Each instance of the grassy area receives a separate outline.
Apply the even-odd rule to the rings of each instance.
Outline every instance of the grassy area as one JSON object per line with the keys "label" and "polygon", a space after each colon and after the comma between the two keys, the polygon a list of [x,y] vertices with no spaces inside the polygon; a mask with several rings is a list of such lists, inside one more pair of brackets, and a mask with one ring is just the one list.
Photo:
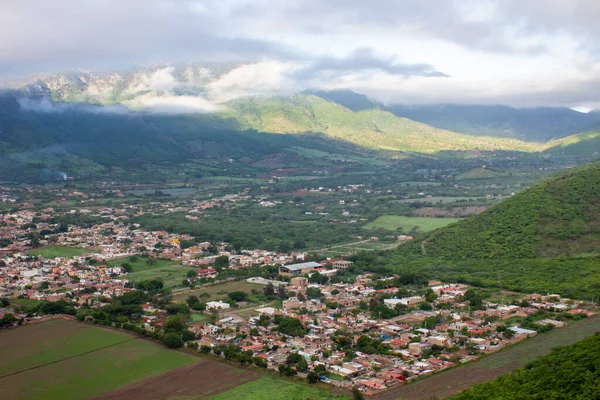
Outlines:
{"label": "grassy area", "polygon": [[62,320],[54,320],[38,324],[23,327],[0,334],[0,350],[2,357],[0,364],[0,391],[4,398],[17,400],[24,399],[59,399],[64,400],[88,398],[117,388],[197,361],[195,357],[166,349],[162,346],[121,333]]}
{"label": "grassy area", "polygon": [[127,279],[133,282],[138,282],[148,279],[159,278],[163,280],[165,287],[171,288],[180,286],[190,268],[184,266],[176,262],[170,260],[160,259],[152,259],[155,263],[151,264],[147,264],[148,258],[142,257],[134,257],[109,261],[107,264],[113,266],[119,266],[126,262],[132,266],[132,272],[127,274]]}
{"label": "grassy area", "polygon": [[179,302],[184,301],[189,296],[193,295],[198,296],[203,293],[207,293],[211,296],[207,299],[211,301],[214,300],[223,299],[227,298],[227,293],[238,291],[242,291],[250,294],[251,290],[254,289],[260,292],[264,291],[262,285],[249,283],[244,280],[239,281],[233,281],[192,290],[191,290],[181,294],[177,294],[173,296],[174,301]]}
{"label": "grassy area", "polygon": [[267,376],[243,385],[209,398],[211,400],[261,400],[265,399],[274,400],[304,400],[308,399],[315,400],[320,400],[337,399],[341,400],[350,399],[348,395],[334,395],[328,391],[314,387],[299,384]]}
{"label": "grassy area", "polygon": [[418,230],[420,232],[428,232],[445,226],[460,220],[459,218],[444,218],[412,217],[389,215],[385,215],[379,217],[375,220],[367,224],[362,228],[367,229],[374,229],[381,228],[393,231],[401,228],[403,232],[408,232],[414,229]]}
{"label": "grassy area", "polygon": [[210,316],[208,314],[196,312],[193,312],[190,314],[190,318],[191,322],[199,322],[204,323],[209,321],[210,320]]}
{"label": "grassy area", "polygon": [[27,254],[34,256],[41,256],[47,259],[52,259],[56,257],[66,257],[68,258],[76,256],[80,256],[87,253],[98,253],[94,250],[73,247],[55,246],[49,246],[42,248],[34,249],[27,252]]}

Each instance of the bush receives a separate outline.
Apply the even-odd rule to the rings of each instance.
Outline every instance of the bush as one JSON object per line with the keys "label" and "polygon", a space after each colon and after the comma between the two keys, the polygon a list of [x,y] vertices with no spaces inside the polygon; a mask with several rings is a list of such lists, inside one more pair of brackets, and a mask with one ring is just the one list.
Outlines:
{"label": "bush", "polygon": [[162,343],[166,346],[170,348],[180,348],[182,347],[184,343],[179,334],[172,332],[173,333],[168,333],[164,335],[162,339]]}

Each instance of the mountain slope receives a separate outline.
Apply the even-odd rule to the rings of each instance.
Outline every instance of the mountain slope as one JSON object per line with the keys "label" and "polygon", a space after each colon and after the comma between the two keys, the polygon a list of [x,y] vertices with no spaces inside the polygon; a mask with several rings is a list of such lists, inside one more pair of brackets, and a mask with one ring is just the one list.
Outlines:
{"label": "mountain slope", "polygon": [[343,140],[372,149],[426,153],[455,150],[513,150],[534,152],[542,150],[544,146],[538,143],[529,143],[513,139],[476,137],[438,129],[422,123],[403,118],[399,118],[389,112],[377,109],[371,109],[354,112],[347,108],[314,95],[300,94],[288,97],[259,97],[234,101],[227,104],[228,110],[221,113],[222,117],[235,119],[244,127],[266,132],[285,133],[321,133],[329,137]]}
{"label": "mountain slope", "polygon": [[596,156],[600,153],[600,125],[595,125],[595,126],[583,132],[560,139],[553,142],[553,146],[546,151],[548,154],[570,156],[581,156],[585,157]]}
{"label": "mountain slope", "polygon": [[478,259],[500,257],[520,258],[551,257],[563,255],[575,255],[596,252],[600,243],[600,166],[596,164],[570,172],[560,177],[535,186],[510,198],[481,214],[432,232],[421,241],[408,245],[416,252],[422,252],[427,255],[452,259],[461,258]]}
{"label": "mountain slope", "polygon": [[[333,159],[353,159],[346,164],[364,161],[370,163],[371,152],[346,143],[337,142],[314,135],[277,135],[242,129],[235,121],[211,115],[194,114],[180,115],[137,113],[84,104],[56,104],[47,109],[42,105],[36,110],[22,107],[14,93],[0,93],[0,180],[25,182],[55,180],[65,172],[70,176],[91,179],[130,169],[134,175],[147,170],[149,178],[159,179],[159,174],[184,164],[186,169],[205,176],[205,172],[223,175],[253,173],[286,166],[307,165],[301,149],[317,149],[325,156],[311,159],[311,167],[330,166],[334,162],[326,157],[331,154]],[[267,159],[265,167],[256,167],[263,159]],[[276,164],[274,159],[286,160]]]}
{"label": "mountain slope", "polygon": [[546,142],[555,138],[561,138],[582,131],[599,120],[598,115],[581,113],[567,108],[529,108],[519,109],[503,106],[442,104],[440,105],[423,105],[419,106],[393,105],[386,108],[391,112],[400,117],[404,117],[431,125],[440,128],[477,136],[490,136],[519,139],[529,141]]}
{"label": "mountain slope", "polygon": [[568,108],[553,107],[525,108],[516,108],[500,105],[431,104],[423,105],[391,104],[386,106],[364,95],[347,90],[335,90],[331,91],[315,91],[311,93],[324,99],[338,103],[354,111],[373,109],[387,110],[397,116],[421,122],[438,128],[475,136],[488,136],[518,139],[528,141],[546,142],[555,138],[560,138],[583,131],[600,120],[600,115],[596,113],[581,113]]}

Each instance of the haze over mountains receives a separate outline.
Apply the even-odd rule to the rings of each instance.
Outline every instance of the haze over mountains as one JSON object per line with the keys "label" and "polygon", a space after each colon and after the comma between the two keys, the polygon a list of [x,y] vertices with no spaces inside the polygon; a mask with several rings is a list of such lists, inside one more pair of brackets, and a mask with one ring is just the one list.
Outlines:
{"label": "haze over mountains", "polygon": [[[189,64],[175,66],[150,66],[123,73],[79,73],[52,75],[7,91],[2,96],[0,111],[0,167],[3,172],[41,168],[59,169],[60,165],[99,171],[106,167],[120,167],[147,162],[184,162],[188,160],[220,160],[248,157],[256,162],[296,146],[337,154],[375,150],[382,157],[424,154],[433,155],[448,151],[512,151],[574,157],[592,157],[600,148],[600,141],[597,137],[600,114],[579,112],[566,108],[537,108],[519,109],[503,106],[445,104],[441,105],[386,105],[361,94],[347,90],[328,91],[318,90],[295,92],[280,82],[252,82],[254,70],[246,65],[230,64]],[[259,135],[258,132],[291,135]]]}

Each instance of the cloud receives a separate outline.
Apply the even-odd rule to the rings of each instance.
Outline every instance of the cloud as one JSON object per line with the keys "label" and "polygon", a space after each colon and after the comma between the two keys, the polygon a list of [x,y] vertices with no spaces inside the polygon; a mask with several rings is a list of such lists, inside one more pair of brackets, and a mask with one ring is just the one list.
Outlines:
{"label": "cloud", "polygon": [[300,72],[300,74],[309,74],[321,71],[336,71],[345,73],[349,73],[358,71],[379,70],[392,75],[434,77],[448,77],[450,76],[435,70],[434,67],[428,64],[406,64],[396,62],[394,57],[377,57],[372,49],[363,47],[357,49],[347,56],[338,58],[330,57],[324,57],[318,60],[310,67]]}
{"label": "cloud", "polygon": [[52,101],[47,98],[41,98],[19,97],[17,101],[22,110],[43,113],[63,113],[76,111],[81,112],[86,112],[102,114],[124,114],[129,112],[124,106],[118,105],[103,106],[81,103],[61,103]]}
{"label": "cloud", "polygon": [[220,111],[222,107],[204,98],[197,96],[175,96],[171,95],[161,96],[144,96],[122,103],[126,106],[134,110],[158,113],[173,114],[211,113]]}

